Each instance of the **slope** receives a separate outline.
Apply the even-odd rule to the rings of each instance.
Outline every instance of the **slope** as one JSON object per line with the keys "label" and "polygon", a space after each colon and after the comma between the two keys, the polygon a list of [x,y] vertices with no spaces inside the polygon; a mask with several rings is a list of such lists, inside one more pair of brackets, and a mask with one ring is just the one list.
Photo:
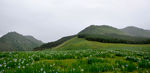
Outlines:
{"label": "slope", "polygon": [[79,50],[84,49],[134,49],[132,48],[143,50],[142,48],[147,49],[150,51],[149,48],[150,48],[150,44],[141,45],[139,44],[140,45],[130,44],[122,44],[108,43],[103,43],[94,41],[90,41],[83,39],[85,38],[80,38],[74,37],[76,38],[73,38],[56,47],[52,49],[55,50],[74,50],[81,49]]}
{"label": "slope", "polygon": [[144,30],[144,29],[133,26],[131,26],[121,29],[121,31],[125,32],[132,36],[146,37],[149,38],[150,36],[150,30]]}
{"label": "slope", "polygon": [[40,46],[33,49],[34,50],[42,50],[55,47],[65,42],[66,41],[71,39],[75,37],[77,35],[72,35],[74,36],[67,36],[60,39],[56,41],[52,42],[46,43]]}
{"label": "slope", "polygon": [[37,43],[35,44],[39,45],[43,44],[43,42],[39,40],[38,40],[32,36],[28,35],[29,36],[23,36],[34,43]]}
{"label": "slope", "polygon": [[125,35],[129,35],[126,33],[121,31],[116,28],[110,26],[104,25],[99,26],[97,25],[92,25],[86,28],[80,32],[79,31],[79,35],[86,34],[91,34],[96,35],[94,34],[98,35],[111,34]]}
{"label": "slope", "polygon": [[127,33],[122,31],[119,29],[109,26],[104,25],[100,26],[92,25],[86,28],[80,32],[78,33],[78,37],[80,38],[84,38],[88,40],[103,42],[108,43],[120,43],[135,44],[145,44],[150,43],[150,37],[148,38],[136,36],[131,36],[131,35]]}
{"label": "slope", "polygon": [[[20,34],[16,32],[10,32],[0,38],[0,51],[24,51],[31,50],[35,47],[39,46],[43,43],[42,42],[37,40],[38,41],[35,41],[36,39],[32,37],[32,38],[30,36],[30,39]],[[32,40],[31,39],[34,39],[34,41]]]}

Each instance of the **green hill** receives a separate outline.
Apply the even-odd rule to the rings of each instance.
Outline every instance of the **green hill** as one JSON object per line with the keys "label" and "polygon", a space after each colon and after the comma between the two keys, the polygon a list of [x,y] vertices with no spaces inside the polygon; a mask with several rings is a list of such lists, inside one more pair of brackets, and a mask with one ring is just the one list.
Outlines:
{"label": "green hill", "polygon": [[132,36],[134,36],[145,37],[150,38],[150,30],[147,30],[140,28],[132,26],[127,27],[120,30],[124,32],[125,32]]}
{"label": "green hill", "polygon": [[80,38],[84,38],[88,40],[103,42],[108,43],[120,43],[135,44],[145,44],[150,43],[150,37],[148,38],[149,37],[145,37],[147,38],[138,36],[133,36],[128,33],[116,28],[109,26],[104,25],[100,26],[92,25],[86,28],[80,32],[79,31],[78,37]]}
{"label": "green hill", "polygon": [[[128,33],[123,31],[123,30],[115,28],[111,26],[104,25],[100,26],[94,25],[92,25],[88,27],[81,31],[75,36],[70,36],[64,37],[56,41],[47,43],[44,44],[39,47],[34,48],[34,50],[42,50],[50,48],[59,47],[61,44],[61,49],[69,49],[74,47],[74,49],[79,49],[94,48],[94,47],[97,48],[99,47],[96,47],[96,43],[104,42],[105,43],[115,43],[120,44],[118,43],[133,44],[148,44],[150,43],[150,39],[146,37],[147,38],[138,36],[133,36]],[[92,41],[99,41],[95,43],[89,43]],[[76,37],[77,35],[78,39],[74,39],[74,41],[72,38]],[[98,44],[97,46],[103,47],[102,46],[100,46],[104,44]],[[83,39],[87,39],[83,41],[85,42],[83,43],[82,43]],[[68,43],[66,44],[62,46],[63,43]],[[70,38],[71,40],[71,42],[67,42],[69,41],[68,40],[70,41]],[[85,45],[88,44],[92,46]],[[76,42],[77,43],[74,43],[72,42]],[[80,44],[81,42],[82,44]],[[89,40],[91,41],[88,41]]]}
{"label": "green hill", "polygon": [[46,43],[40,46],[33,49],[34,50],[42,50],[55,47],[65,42],[66,41],[71,39],[75,37],[77,35],[72,35],[74,36],[70,36],[64,37],[56,41],[52,42]]}
{"label": "green hill", "polygon": [[[85,49],[134,49],[132,48],[137,49],[141,49],[143,52],[143,49],[141,48],[148,49],[150,48],[150,44],[140,45],[141,44],[137,45],[138,44],[134,45],[136,44],[122,44],[108,43],[103,43],[94,41],[90,41],[83,39],[85,38],[80,38],[74,37],[76,38],[73,38],[56,47],[52,49],[55,50],[75,50],[80,49],[78,50]],[[150,53],[150,50],[149,51]]]}
{"label": "green hill", "polygon": [[39,40],[38,40],[32,36],[28,35],[30,36],[23,36],[25,37],[29,40],[37,44],[38,45],[44,44],[43,43],[43,42]]}
{"label": "green hill", "polygon": [[35,39],[34,37],[30,36],[24,36],[16,32],[10,32],[0,38],[0,51],[26,51],[31,50],[35,47],[39,46],[43,43],[40,41]]}
{"label": "green hill", "polygon": [[86,28],[80,32],[79,31],[79,35],[86,34],[91,34],[96,35],[94,34],[99,35],[111,34],[124,35],[128,35],[128,34],[119,30],[118,29],[111,26],[103,25],[100,26],[96,25],[92,25]]}

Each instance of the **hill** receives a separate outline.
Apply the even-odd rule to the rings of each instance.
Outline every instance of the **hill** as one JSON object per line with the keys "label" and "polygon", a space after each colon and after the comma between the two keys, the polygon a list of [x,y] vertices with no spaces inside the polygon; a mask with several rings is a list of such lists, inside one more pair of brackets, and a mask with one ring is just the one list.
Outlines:
{"label": "hill", "polygon": [[88,40],[103,42],[108,43],[120,43],[135,44],[145,44],[150,43],[150,37],[143,37],[137,36],[133,36],[128,33],[116,28],[109,26],[104,25],[100,26],[94,25],[92,25],[86,28],[80,32],[78,33],[78,37],[80,38],[84,38]]}
{"label": "hill", "polygon": [[[109,43],[103,43],[95,41],[89,41],[83,38],[79,38],[75,37],[76,38],[73,38],[56,47],[52,49],[55,50],[75,50],[90,49],[129,49],[130,50],[134,48],[135,49],[141,49],[143,52],[142,48],[147,49],[146,52],[150,47],[150,44],[141,45],[133,44],[123,44],[119,43],[121,44]],[[150,53],[150,50],[149,51]]]}
{"label": "hill", "polygon": [[118,29],[111,26],[105,25],[97,26],[99,25],[92,25],[79,32],[79,35],[86,34],[91,34],[96,35],[94,34],[99,35],[112,34],[124,35],[128,35],[128,34],[119,30]]}
{"label": "hill", "polygon": [[[78,41],[79,42],[79,38],[88,40],[93,41],[95,41],[107,43],[119,43],[134,44],[148,44],[150,43],[150,39],[146,37],[134,36],[133,36],[128,33],[123,31],[123,29],[118,29],[111,26],[104,25],[100,26],[94,25],[92,25],[88,27],[81,31],[76,35],[74,36],[70,36],[64,37],[56,41],[47,43],[44,44],[39,47],[34,48],[34,50],[40,50],[49,49],[49,48],[51,49],[55,47],[57,47],[65,43],[67,42],[65,41],[67,41],[77,36],[78,38],[77,42]],[[85,45],[90,41],[85,41],[84,40],[85,44],[79,45],[77,47],[77,44],[81,44],[79,43],[72,43],[77,40],[74,40],[74,41],[67,43],[70,44],[72,45],[65,45],[62,47],[60,48],[65,48],[65,49],[69,48],[67,49],[74,47],[75,44],[76,46],[75,48],[77,49],[81,48],[80,49],[90,48],[90,46]],[[92,47],[91,45],[91,49],[92,48],[96,45],[95,44],[94,42]],[[99,43],[100,47],[102,44],[100,45]]]}
{"label": "hill", "polygon": [[132,36],[136,36],[149,38],[150,36],[150,30],[147,30],[133,26],[131,26],[121,29],[121,31],[125,32]]}
{"label": "hill", "polygon": [[38,40],[32,36],[28,35],[30,36],[24,36],[24,37],[33,42],[37,44],[38,45],[44,44],[43,43],[43,42],[39,40]]}
{"label": "hill", "polygon": [[10,32],[0,38],[0,51],[26,51],[31,50],[35,47],[39,46],[43,43],[40,41],[35,39],[34,37],[30,36],[24,36],[16,32]]}
{"label": "hill", "polygon": [[56,41],[52,42],[46,43],[40,46],[33,49],[34,50],[42,50],[55,47],[65,42],[66,41],[71,39],[75,37],[77,35],[72,35],[74,36],[67,36],[60,39]]}

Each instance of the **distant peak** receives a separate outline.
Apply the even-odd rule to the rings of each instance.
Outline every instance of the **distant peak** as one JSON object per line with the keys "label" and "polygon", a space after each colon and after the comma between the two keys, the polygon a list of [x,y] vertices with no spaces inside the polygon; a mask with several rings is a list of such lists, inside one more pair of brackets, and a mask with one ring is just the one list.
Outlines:
{"label": "distant peak", "polygon": [[13,33],[17,34],[18,33],[14,31],[12,32],[7,32],[9,33]]}
{"label": "distant peak", "polygon": [[105,25],[91,25],[88,27],[93,27],[91,26],[98,27],[111,27],[113,26]]}
{"label": "distant peak", "polygon": [[144,30],[144,29],[134,26],[129,26],[122,29],[137,29]]}
{"label": "distant peak", "polygon": [[128,26],[128,27],[125,28],[138,28],[140,27],[132,26]]}
{"label": "distant peak", "polygon": [[20,34],[14,31],[15,32],[9,32],[5,35],[10,35],[8,34],[13,35],[20,35]]}
{"label": "distant peak", "polygon": [[113,29],[117,29],[117,28],[107,25],[92,25],[88,26],[91,27],[95,28],[93,27],[100,28],[108,28]]}

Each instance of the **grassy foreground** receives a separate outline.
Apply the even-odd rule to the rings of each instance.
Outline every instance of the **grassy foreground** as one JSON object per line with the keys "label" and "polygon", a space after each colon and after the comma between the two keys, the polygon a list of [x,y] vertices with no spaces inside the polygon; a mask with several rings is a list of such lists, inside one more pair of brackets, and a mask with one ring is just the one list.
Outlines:
{"label": "grassy foreground", "polygon": [[102,73],[100,72],[109,73],[125,73],[129,72],[136,73],[149,73],[150,71],[150,45],[144,45],[116,44],[101,43],[97,42],[89,41],[82,39],[76,38],[74,38],[70,40],[55,48],[52,49],[54,50],[37,51],[19,52],[1,52],[0,55],[0,73]]}

